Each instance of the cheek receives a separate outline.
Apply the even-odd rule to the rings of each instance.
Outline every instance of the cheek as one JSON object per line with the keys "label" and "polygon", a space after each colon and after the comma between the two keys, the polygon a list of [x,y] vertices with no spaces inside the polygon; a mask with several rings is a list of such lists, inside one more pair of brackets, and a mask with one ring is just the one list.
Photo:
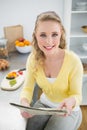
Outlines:
{"label": "cheek", "polygon": [[59,44],[60,42],[60,38],[57,38],[53,40],[53,44]]}
{"label": "cheek", "polygon": [[46,41],[40,38],[38,40],[37,38],[38,44],[39,45],[43,45],[45,42]]}

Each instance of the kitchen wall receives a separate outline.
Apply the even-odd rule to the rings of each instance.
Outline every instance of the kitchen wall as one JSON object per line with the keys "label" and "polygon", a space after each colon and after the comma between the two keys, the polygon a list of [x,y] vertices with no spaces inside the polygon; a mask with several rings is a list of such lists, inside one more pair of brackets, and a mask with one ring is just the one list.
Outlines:
{"label": "kitchen wall", "polygon": [[20,24],[23,25],[24,31],[24,37],[30,40],[31,40],[32,36],[33,29],[36,18],[37,15],[42,12],[52,10],[52,11],[56,11],[58,13],[62,20],[63,22],[63,17],[64,13],[63,9],[64,4],[64,0],[0,0],[0,38],[4,36],[3,27],[8,26]]}

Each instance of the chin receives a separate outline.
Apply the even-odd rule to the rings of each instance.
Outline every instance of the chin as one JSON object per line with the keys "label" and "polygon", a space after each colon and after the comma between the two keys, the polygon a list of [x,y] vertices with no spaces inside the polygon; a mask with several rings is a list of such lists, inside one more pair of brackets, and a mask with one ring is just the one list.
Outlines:
{"label": "chin", "polygon": [[49,52],[45,52],[46,57],[47,56],[50,56],[54,54],[56,52],[54,51],[47,51]]}

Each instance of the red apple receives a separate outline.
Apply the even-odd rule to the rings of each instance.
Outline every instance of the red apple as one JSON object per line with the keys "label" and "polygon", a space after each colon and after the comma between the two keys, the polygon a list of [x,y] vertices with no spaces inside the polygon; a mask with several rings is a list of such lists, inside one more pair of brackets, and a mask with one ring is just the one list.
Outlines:
{"label": "red apple", "polygon": [[23,75],[23,71],[19,71],[17,72],[21,75]]}
{"label": "red apple", "polygon": [[22,38],[17,39],[20,41],[18,42],[22,42],[26,39]]}

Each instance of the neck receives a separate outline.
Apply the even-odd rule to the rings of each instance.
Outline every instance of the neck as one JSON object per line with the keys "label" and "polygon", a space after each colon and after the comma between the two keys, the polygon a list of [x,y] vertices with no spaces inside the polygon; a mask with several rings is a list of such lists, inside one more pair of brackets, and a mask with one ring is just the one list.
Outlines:
{"label": "neck", "polygon": [[57,49],[59,50],[54,53],[50,55],[46,55],[46,61],[50,61],[48,62],[55,61],[57,58],[58,60],[61,59],[63,53],[60,53],[64,51],[65,50]]}

